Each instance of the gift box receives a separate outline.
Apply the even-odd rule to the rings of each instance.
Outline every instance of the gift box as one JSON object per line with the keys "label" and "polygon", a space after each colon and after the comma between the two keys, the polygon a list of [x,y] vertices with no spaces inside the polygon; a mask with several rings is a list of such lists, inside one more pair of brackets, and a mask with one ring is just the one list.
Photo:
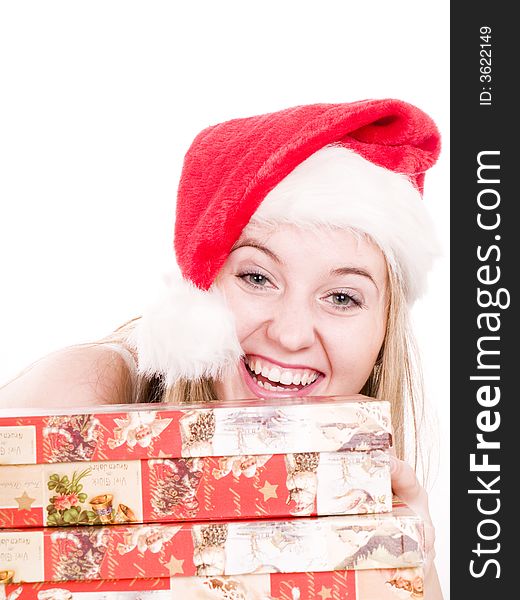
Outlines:
{"label": "gift box", "polygon": [[0,410],[0,463],[13,465],[93,461],[119,461],[166,458],[217,457],[325,452],[379,450],[388,448],[391,444],[390,406],[388,402],[355,396],[350,397],[298,398],[281,399],[269,405],[262,399],[196,405],[186,407],[163,404],[121,405],[83,409],[79,415],[63,410],[38,414],[33,411]]}
{"label": "gift box", "polygon": [[239,575],[255,573],[281,573],[359,569],[404,568],[420,566],[424,559],[422,521],[405,505],[396,505],[392,513],[325,517],[305,517],[281,520],[228,521],[155,525],[123,525],[15,530],[3,530],[0,534],[0,563],[5,571],[13,571],[13,580],[26,582],[188,576]]}
{"label": "gift box", "polygon": [[188,519],[195,520],[331,515],[387,512],[391,510],[391,486],[388,454],[380,449],[364,452],[319,453],[313,452],[283,455],[257,455],[222,457],[205,457],[81,463],[61,463],[37,465],[0,466],[0,527],[31,527],[110,524],[132,522],[171,522]]}
{"label": "gift box", "polygon": [[0,587],[0,600],[176,600],[180,598],[194,600],[306,600],[347,598],[351,600],[395,600],[423,598],[423,574],[421,566],[407,569],[383,569],[356,571],[314,572],[282,574],[282,573],[226,576],[85,581],[73,581],[65,583],[9,584]]}

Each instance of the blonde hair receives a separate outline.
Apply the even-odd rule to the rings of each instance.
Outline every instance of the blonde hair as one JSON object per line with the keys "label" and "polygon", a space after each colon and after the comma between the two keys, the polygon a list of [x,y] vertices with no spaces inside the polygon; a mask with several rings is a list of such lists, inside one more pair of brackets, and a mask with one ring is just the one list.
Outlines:
{"label": "blonde hair", "polygon": [[[415,339],[410,326],[409,308],[401,280],[392,269],[388,269],[389,284],[387,321],[385,337],[378,359],[361,393],[370,397],[389,401],[391,405],[393,436],[393,443],[398,457],[402,459],[407,458],[416,468],[419,461],[424,462],[420,453],[418,432],[423,425],[424,411],[424,390],[422,374]],[[405,425],[411,422],[411,429]]]}
{"label": "blonde hair", "polygon": [[[360,393],[370,397],[389,401],[391,406],[394,445],[398,458],[406,458],[416,466],[420,455],[418,445],[418,430],[423,418],[423,382],[415,342],[409,323],[409,309],[402,280],[392,269],[388,267],[388,280],[387,323],[384,342],[371,374]],[[148,378],[138,374],[133,401],[142,403],[161,402],[178,404],[205,403],[219,400],[212,380],[207,378],[196,381],[178,380],[172,387],[165,387],[160,378]],[[124,345],[127,337],[137,322],[138,318],[127,323],[100,342],[118,342]],[[406,423],[411,423],[413,428],[406,427]]]}

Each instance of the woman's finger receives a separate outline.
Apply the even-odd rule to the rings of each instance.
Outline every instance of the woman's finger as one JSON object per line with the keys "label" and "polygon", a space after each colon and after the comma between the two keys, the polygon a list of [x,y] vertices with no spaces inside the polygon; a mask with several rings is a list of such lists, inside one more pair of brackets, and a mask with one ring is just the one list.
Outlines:
{"label": "woman's finger", "polygon": [[420,484],[412,467],[407,463],[391,455],[390,462],[392,485],[393,492],[423,518],[430,518],[428,507],[428,500],[426,492]]}

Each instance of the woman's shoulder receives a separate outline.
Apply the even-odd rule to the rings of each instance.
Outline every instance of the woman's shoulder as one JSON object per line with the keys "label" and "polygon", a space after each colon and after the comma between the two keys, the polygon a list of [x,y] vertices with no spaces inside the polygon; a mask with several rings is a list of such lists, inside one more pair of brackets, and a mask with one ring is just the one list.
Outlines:
{"label": "woman's shoulder", "polygon": [[113,343],[96,343],[68,347],[43,357],[31,365],[11,381],[0,388],[0,408],[29,407],[66,407],[129,403],[134,402],[135,376],[135,365],[132,354],[122,345]]}

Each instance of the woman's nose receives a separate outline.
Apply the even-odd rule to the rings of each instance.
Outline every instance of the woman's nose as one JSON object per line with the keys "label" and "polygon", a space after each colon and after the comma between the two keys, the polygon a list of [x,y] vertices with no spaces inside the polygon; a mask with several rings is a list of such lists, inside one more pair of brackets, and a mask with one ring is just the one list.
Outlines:
{"label": "woman's nose", "polygon": [[290,351],[295,351],[312,346],[316,338],[315,324],[314,322],[311,308],[305,304],[297,301],[282,300],[277,305],[267,327],[267,334],[269,338],[281,346]]}

